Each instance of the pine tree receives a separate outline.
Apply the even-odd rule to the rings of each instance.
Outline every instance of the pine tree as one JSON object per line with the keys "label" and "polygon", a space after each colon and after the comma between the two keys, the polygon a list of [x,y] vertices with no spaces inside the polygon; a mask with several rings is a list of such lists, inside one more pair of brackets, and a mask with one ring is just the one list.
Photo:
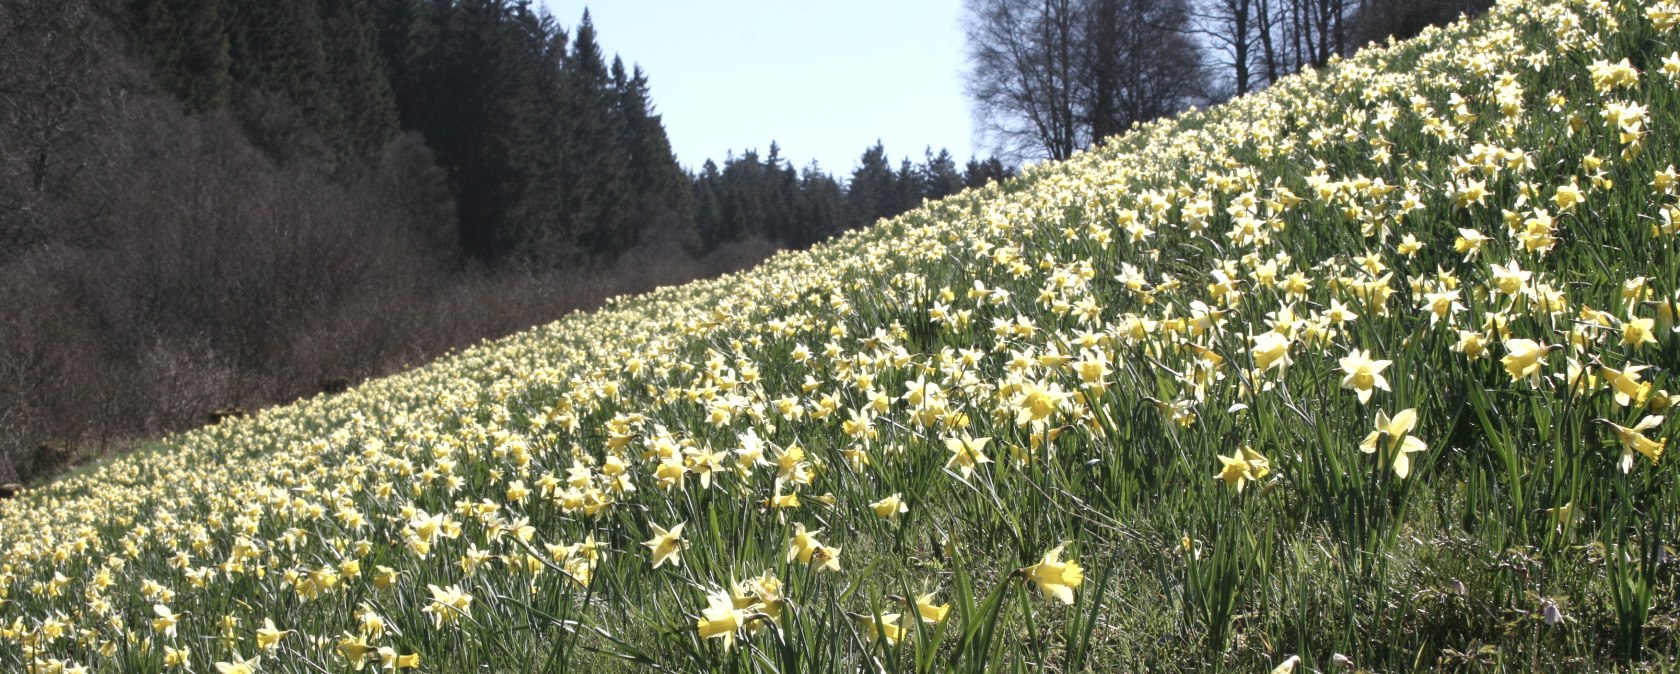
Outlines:
{"label": "pine tree", "polygon": [[848,189],[848,201],[859,226],[868,225],[882,218],[897,215],[894,209],[898,198],[898,177],[891,167],[884,150],[884,146],[879,142],[865,151],[861,157],[859,166],[854,170]]}
{"label": "pine tree", "polygon": [[572,216],[578,243],[583,250],[598,254],[608,254],[623,250],[634,241],[634,233],[627,230],[626,224],[633,209],[633,201],[628,179],[629,163],[627,154],[617,144],[623,136],[619,128],[623,121],[616,111],[617,97],[614,83],[627,79],[619,62],[616,75],[610,70],[597,43],[591,18],[586,10],[572,40],[572,47],[564,68],[566,113],[571,123],[563,154],[561,187],[569,197],[566,212]]}
{"label": "pine tree", "polygon": [[936,200],[961,191],[964,187],[963,177],[958,171],[954,160],[946,149],[943,149],[935,156],[929,147],[925,153],[925,161],[921,169],[922,196],[928,199]]}
{"label": "pine tree", "polygon": [[703,250],[710,250],[723,240],[723,233],[726,228],[723,219],[721,173],[716,163],[708,158],[693,178],[692,185],[693,216],[692,221],[696,239]]}
{"label": "pine tree", "polygon": [[321,4],[326,55],[329,63],[328,95],[341,115],[335,127],[322,130],[334,150],[347,160],[362,160],[370,157],[395,136],[399,128],[395,100],[379,46],[379,32],[374,25],[372,9],[366,0],[323,0]]}
{"label": "pine tree", "polygon": [[179,100],[186,112],[195,113],[221,108],[228,104],[232,83],[228,37],[223,22],[221,4],[216,0],[138,0],[131,7],[140,24],[139,35],[140,47],[150,64],[155,81]]}
{"label": "pine tree", "polygon": [[962,178],[963,185],[967,188],[981,188],[990,182],[1001,181],[1014,176],[1014,172],[1006,167],[996,155],[983,160],[972,158],[967,162]]}
{"label": "pine tree", "polygon": [[660,115],[654,112],[646,75],[639,66],[634,66],[630,78],[619,88],[617,108],[623,120],[622,146],[628,151],[630,182],[638,199],[637,218],[639,228],[654,218],[671,217],[687,220],[691,214],[691,205],[688,198],[687,179],[675,158]]}
{"label": "pine tree", "polygon": [[838,233],[850,226],[852,218],[847,208],[844,189],[834,177],[824,172],[814,160],[801,172],[799,188],[801,199],[801,208],[791,235],[786,241],[787,245],[794,248],[805,248],[827,237]]}

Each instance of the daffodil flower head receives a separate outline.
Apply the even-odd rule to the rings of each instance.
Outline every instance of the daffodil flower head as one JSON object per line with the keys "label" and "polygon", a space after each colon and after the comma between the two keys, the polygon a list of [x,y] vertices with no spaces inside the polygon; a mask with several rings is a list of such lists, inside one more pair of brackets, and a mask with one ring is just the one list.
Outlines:
{"label": "daffodil flower head", "polygon": [[1390,390],[1388,382],[1382,373],[1392,362],[1388,360],[1372,360],[1368,351],[1357,349],[1340,359],[1339,364],[1345,375],[1341,383],[1341,388],[1354,390],[1361,404],[1368,403],[1374,389]]}
{"label": "daffodil flower head", "polygon": [[745,624],[746,616],[745,612],[739,608],[729,594],[721,589],[708,594],[708,607],[702,610],[701,616],[697,621],[697,630],[702,639],[722,638],[725,650],[731,649],[736,637]]}
{"label": "daffodil flower head", "polygon": [[1410,470],[1409,454],[1424,451],[1428,447],[1424,441],[1411,435],[1417,420],[1415,407],[1401,411],[1391,418],[1384,412],[1379,410],[1375,423],[1376,429],[1365,438],[1360,447],[1364,453],[1378,453],[1379,443],[1383,445],[1384,453],[1392,456],[1392,468],[1398,477],[1402,479],[1408,477]]}
{"label": "daffodil flower head", "polygon": [[990,437],[974,438],[965,433],[961,438],[949,437],[944,439],[945,446],[953,453],[945,465],[945,469],[958,473],[963,480],[969,479],[976,467],[981,464],[992,462],[983,452],[985,445],[990,441]]}
{"label": "daffodil flower head", "polygon": [[1074,602],[1074,591],[1083,581],[1083,568],[1074,560],[1062,561],[1061,556],[1066,546],[1065,542],[1045,553],[1040,562],[1023,570],[1027,578],[1036,584],[1047,599],[1054,599],[1068,605]]}
{"label": "daffodil flower head", "polygon": [[1657,415],[1649,415],[1641,419],[1633,428],[1621,426],[1607,420],[1599,420],[1612,428],[1621,444],[1623,451],[1618,463],[1624,473],[1630,472],[1635,461],[1636,454],[1645,456],[1653,465],[1657,464],[1666,447],[1667,439],[1654,440],[1644,435],[1645,431],[1656,428],[1662,424],[1665,417]]}
{"label": "daffodil flower head", "polygon": [[681,551],[688,543],[680,536],[687,522],[679,523],[667,530],[660,526],[649,522],[655,534],[653,538],[642,544],[649,548],[653,556],[653,568],[657,569],[668,561],[676,566],[681,566]]}

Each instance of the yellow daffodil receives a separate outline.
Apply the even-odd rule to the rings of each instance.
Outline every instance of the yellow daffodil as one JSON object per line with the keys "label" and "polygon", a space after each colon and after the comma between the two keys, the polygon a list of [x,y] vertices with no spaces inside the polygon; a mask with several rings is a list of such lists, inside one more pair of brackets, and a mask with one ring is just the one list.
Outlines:
{"label": "yellow daffodil", "polygon": [[1290,338],[1276,332],[1266,332],[1251,337],[1252,344],[1251,353],[1256,368],[1263,371],[1273,368],[1283,369],[1288,367],[1292,361],[1288,354],[1290,343]]}
{"label": "yellow daffodil", "polygon": [[888,645],[900,643],[906,634],[906,630],[897,623],[901,614],[891,613],[872,616],[858,614],[847,614],[860,627],[867,642],[872,644],[883,638]]}
{"label": "yellow daffodil", "polygon": [[1360,403],[1368,403],[1374,389],[1390,390],[1388,383],[1381,373],[1392,363],[1388,360],[1371,360],[1369,352],[1356,348],[1346,356],[1340,359],[1339,364],[1345,375],[1341,383],[1341,388],[1354,390],[1357,394]]}
{"label": "yellow daffodil", "polygon": [[745,612],[737,608],[730,595],[722,590],[708,593],[708,607],[702,610],[701,616],[697,621],[697,630],[702,639],[722,638],[725,650],[733,648],[734,640],[745,624]]}
{"label": "yellow daffodil", "polygon": [[435,584],[427,586],[432,596],[431,602],[421,611],[431,615],[435,626],[440,627],[445,624],[451,624],[468,614],[473,597],[469,594],[461,590],[459,586],[452,585],[447,588],[441,588]]}
{"label": "yellow daffodil", "polygon": [[1652,389],[1651,382],[1640,382],[1641,372],[1649,367],[1645,365],[1630,365],[1620,370],[1604,366],[1600,366],[1601,373],[1614,392],[1613,398],[1617,405],[1626,406],[1643,407],[1648,402]]}
{"label": "yellow daffodil", "polygon": [[1540,377],[1539,373],[1544,364],[1544,359],[1556,347],[1550,346],[1543,346],[1534,340],[1519,338],[1505,340],[1504,345],[1508,354],[1501,360],[1513,383],[1527,379],[1536,384]]}
{"label": "yellow daffodil", "polygon": [[236,651],[231,662],[216,662],[214,665],[218,674],[257,674],[261,665],[261,656],[253,657],[247,660],[242,657]]}
{"label": "yellow daffodil", "polygon": [[352,635],[345,631],[336,642],[335,650],[341,656],[357,671],[362,671],[370,653],[374,650],[369,644],[365,635]]}
{"label": "yellow daffodil", "polygon": [[1599,420],[1612,428],[1622,445],[1623,451],[1618,464],[1625,473],[1631,471],[1636,454],[1645,456],[1653,465],[1657,464],[1666,446],[1667,439],[1654,440],[1645,436],[1643,432],[1660,426],[1664,420],[1663,416],[1649,415],[1641,419],[1633,428],[1624,427],[1604,419]]}
{"label": "yellow daffodil", "polygon": [[1376,429],[1365,438],[1360,447],[1364,453],[1376,453],[1381,442],[1386,438],[1386,443],[1381,443],[1385,454],[1391,455],[1391,466],[1397,476],[1402,479],[1408,477],[1410,470],[1409,454],[1423,451],[1428,448],[1425,442],[1410,434],[1417,422],[1416,409],[1402,410],[1391,419],[1383,410],[1378,412],[1375,423]]}
{"label": "yellow daffodil", "polygon": [[944,439],[945,446],[952,454],[945,465],[946,469],[957,473],[964,480],[969,479],[975,469],[981,464],[991,463],[991,461],[983,452],[985,445],[990,441],[990,437],[974,438],[965,433],[960,437],[948,437]]}
{"label": "yellow daffodil", "polygon": [[949,604],[939,605],[933,603],[935,592],[930,592],[917,597],[914,604],[918,617],[925,623],[934,624],[943,622],[947,616],[951,608]]}
{"label": "yellow daffodil", "polygon": [[402,669],[417,669],[420,665],[420,658],[419,653],[401,654],[392,647],[386,646],[379,648],[377,652],[381,669],[387,671],[392,671]]}
{"label": "yellow daffodil", "polygon": [[263,627],[256,630],[256,639],[258,647],[265,651],[271,652],[276,648],[283,636],[293,630],[277,630],[272,618],[265,618]]}
{"label": "yellow daffodil", "polygon": [[642,544],[649,548],[653,557],[653,568],[658,568],[668,562],[676,566],[682,566],[681,552],[683,548],[687,546],[687,541],[681,538],[682,531],[687,522],[680,522],[668,530],[652,522],[648,523],[655,533],[653,538]]}
{"label": "yellow daffodil", "polygon": [[883,519],[893,519],[909,510],[903,501],[900,494],[896,493],[869,505],[878,518]]}
{"label": "yellow daffodil", "polygon": [[1074,599],[1074,590],[1084,581],[1083,568],[1073,560],[1062,561],[1061,556],[1066,545],[1065,543],[1045,553],[1040,562],[1023,570],[1026,577],[1037,585],[1047,599],[1054,599],[1066,604],[1072,604]]}

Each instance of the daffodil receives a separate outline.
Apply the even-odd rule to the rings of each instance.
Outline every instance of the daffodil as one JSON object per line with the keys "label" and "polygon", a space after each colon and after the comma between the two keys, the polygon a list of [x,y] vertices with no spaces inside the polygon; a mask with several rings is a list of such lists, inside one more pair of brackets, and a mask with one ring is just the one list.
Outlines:
{"label": "daffodil", "polygon": [[1378,412],[1375,423],[1376,429],[1365,438],[1360,447],[1364,453],[1377,453],[1380,443],[1385,454],[1392,455],[1391,466],[1397,476],[1402,479],[1408,477],[1410,470],[1409,454],[1424,451],[1428,447],[1424,441],[1410,434],[1417,422],[1416,409],[1412,408],[1401,411],[1391,418],[1383,411]]}
{"label": "daffodil", "polygon": [[1073,560],[1062,561],[1061,556],[1066,545],[1065,543],[1045,553],[1040,562],[1022,570],[1026,577],[1037,585],[1046,598],[1058,600],[1065,604],[1072,604],[1074,599],[1074,590],[1084,581],[1083,568]]}
{"label": "daffodil", "polygon": [[745,612],[737,608],[729,593],[719,590],[708,594],[708,607],[702,610],[701,616],[697,621],[697,630],[702,639],[722,638],[725,650],[731,649],[737,635],[745,624],[746,616]]}
{"label": "daffodil", "polygon": [[908,507],[903,501],[900,494],[896,493],[869,505],[878,518],[883,519],[892,519],[908,511]]}
{"label": "daffodil", "polygon": [[914,606],[918,616],[924,623],[936,624],[944,621],[951,608],[949,604],[940,605],[932,603],[936,593],[930,592],[916,597]]}
{"label": "daffodil", "polygon": [[906,634],[906,630],[897,623],[901,614],[890,613],[873,616],[858,614],[847,614],[863,631],[864,638],[871,644],[883,639],[890,645],[900,643]]}
{"label": "daffodil", "polygon": [[668,562],[676,566],[682,566],[681,553],[688,542],[681,538],[682,531],[687,522],[679,523],[667,530],[657,524],[649,523],[655,534],[653,538],[642,544],[649,548],[653,556],[653,568],[658,568]]}
{"label": "daffodil", "polygon": [[1664,416],[1649,415],[1641,419],[1633,428],[1624,427],[1604,419],[1599,420],[1612,428],[1622,445],[1623,451],[1618,463],[1624,473],[1630,472],[1635,461],[1635,453],[1645,456],[1653,465],[1657,464],[1666,446],[1667,439],[1654,440],[1645,436],[1643,432],[1658,427],[1664,422]]}
{"label": "daffodil", "polygon": [[985,445],[990,441],[990,437],[975,438],[965,433],[960,437],[948,437],[944,439],[945,446],[952,454],[945,465],[945,469],[958,473],[963,480],[969,479],[975,469],[981,464],[992,462],[983,452]]}
{"label": "daffodil", "polygon": [[286,634],[292,632],[292,630],[283,631],[276,629],[274,622],[271,618],[265,618],[263,627],[256,630],[256,638],[258,647],[265,651],[271,652],[276,649],[282,637]]}
{"label": "daffodil", "polygon": [[401,654],[392,647],[385,646],[379,648],[377,652],[381,669],[388,671],[403,669],[415,669],[420,667],[420,657],[419,653]]}
{"label": "daffodil", "polygon": [[357,671],[362,671],[370,653],[374,650],[369,644],[365,635],[355,635],[345,632],[340,637],[336,643],[335,650],[340,655]]}
{"label": "daffodil", "polygon": [[183,614],[175,614],[167,605],[158,604],[153,607],[154,614],[157,616],[152,622],[153,629],[167,639],[174,639],[176,632],[176,627]]}
{"label": "daffodil", "polygon": [[1046,384],[1036,381],[1028,380],[1022,382],[1012,402],[1017,409],[1016,423],[1023,425],[1044,420],[1056,412],[1059,405],[1067,398],[1067,394],[1055,383]]}
{"label": "daffodil", "polygon": [[1657,342],[1655,335],[1655,322],[1652,318],[1630,317],[1622,324],[1622,344],[1637,347]]}
{"label": "daffodil", "polygon": [[235,652],[231,662],[216,662],[214,665],[218,674],[257,674],[261,665],[261,656],[253,657],[247,660]]}
{"label": "daffodil", "polygon": [[1388,360],[1372,360],[1368,351],[1357,349],[1340,359],[1339,364],[1345,375],[1341,383],[1341,388],[1354,390],[1358,396],[1359,402],[1363,404],[1368,402],[1374,389],[1390,390],[1388,382],[1380,373],[1392,363]]}
{"label": "daffodil", "polygon": [[1254,360],[1255,367],[1262,371],[1276,367],[1280,369],[1286,368],[1293,362],[1288,353],[1290,344],[1289,338],[1274,331],[1270,331],[1251,337],[1252,342],[1251,353]]}
{"label": "daffodil", "polygon": [[1601,365],[1600,370],[1605,380],[1609,382],[1614,393],[1613,398],[1617,405],[1642,407],[1646,404],[1652,391],[1652,383],[1640,381],[1641,372],[1649,367],[1645,365],[1630,365],[1620,370]]}
{"label": "daffodil", "polygon": [[1538,382],[1540,377],[1539,372],[1544,364],[1544,359],[1555,347],[1541,345],[1533,340],[1520,338],[1506,339],[1504,345],[1508,353],[1501,361],[1514,383],[1528,378],[1532,382]]}
{"label": "daffodil", "polygon": [[473,597],[454,584],[445,589],[434,584],[428,586],[433,600],[421,611],[431,615],[434,621],[434,625],[440,627],[457,621],[463,616],[468,614]]}

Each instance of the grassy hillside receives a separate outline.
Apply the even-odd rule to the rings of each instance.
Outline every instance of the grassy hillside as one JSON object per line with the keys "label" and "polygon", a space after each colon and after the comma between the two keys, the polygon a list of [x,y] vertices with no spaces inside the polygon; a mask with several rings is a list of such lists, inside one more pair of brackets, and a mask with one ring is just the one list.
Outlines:
{"label": "grassy hillside", "polygon": [[170,448],[52,484],[0,507],[0,669],[41,671],[331,672],[416,667],[418,671],[1027,671],[1136,670],[1323,671],[1676,670],[1680,606],[1674,543],[1680,532],[1680,466],[1663,457],[1680,380],[1677,124],[1680,120],[1680,8],[1673,3],[1507,2],[1482,19],[1361,55],[1222,106],[1138,129],[1070,161],[954,198],[743,274],[638,296],[363,387],[173,438]]}

